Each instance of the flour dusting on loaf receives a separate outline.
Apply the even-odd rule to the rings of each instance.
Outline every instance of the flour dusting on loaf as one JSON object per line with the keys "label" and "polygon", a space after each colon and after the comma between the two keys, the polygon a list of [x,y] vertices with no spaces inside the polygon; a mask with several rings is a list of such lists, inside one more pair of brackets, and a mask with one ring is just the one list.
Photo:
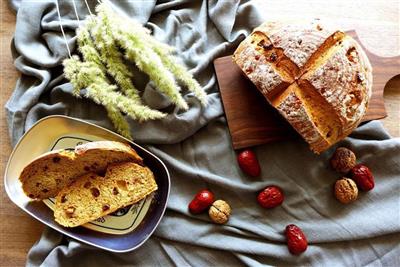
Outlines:
{"label": "flour dusting on loaf", "polygon": [[234,61],[267,99],[308,143],[314,152],[319,153],[327,149],[335,143],[343,139],[357,127],[366,111],[372,90],[372,68],[365,53],[355,40],[343,32],[324,26],[317,20],[310,23],[296,23],[266,22],[255,29],[239,46],[232,57]]}
{"label": "flour dusting on loaf", "polygon": [[294,23],[290,24],[281,22],[264,23],[254,30],[253,32],[260,31],[267,35],[274,46],[282,48],[287,56],[300,68],[304,67],[304,66],[311,56],[325,41],[329,37],[336,32],[330,27],[322,27],[317,19],[316,21],[312,21],[308,24],[304,24]]}

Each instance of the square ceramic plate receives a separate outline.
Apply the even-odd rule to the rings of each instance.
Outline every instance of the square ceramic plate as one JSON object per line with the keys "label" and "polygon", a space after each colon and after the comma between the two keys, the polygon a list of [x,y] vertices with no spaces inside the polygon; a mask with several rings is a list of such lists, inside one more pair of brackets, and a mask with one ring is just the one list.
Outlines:
{"label": "square ceramic plate", "polygon": [[[170,189],[170,177],[167,169],[161,160],[147,150],[123,137],[106,129],[78,119],[58,115],[44,118],[39,121],[28,130],[20,140],[12,152],[5,171],[5,189],[10,199],[18,206],[26,212],[43,223],[64,234],[85,243],[107,250],[115,252],[126,252],[136,249],[148,239],[159,223],[165,211]],[[125,142],[130,144],[144,160],[145,164],[153,171],[159,189],[153,194],[136,204],[119,210],[111,214],[79,227],[73,228],[65,228],[55,222],[52,209],[54,201],[50,199],[39,202],[32,202],[23,192],[18,177],[24,167],[36,157],[48,151],[63,148],[73,148],[78,144],[101,140],[108,140]]]}

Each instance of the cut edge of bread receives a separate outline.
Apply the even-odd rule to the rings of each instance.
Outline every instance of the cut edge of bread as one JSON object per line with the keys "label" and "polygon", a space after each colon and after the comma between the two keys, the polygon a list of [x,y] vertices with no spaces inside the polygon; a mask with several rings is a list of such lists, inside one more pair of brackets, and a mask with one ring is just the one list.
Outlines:
{"label": "cut edge of bread", "polygon": [[56,222],[66,227],[76,227],[111,213],[123,207],[136,203],[149,195],[158,189],[154,175],[150,169],[132,162],[124,162],[126,163],[113,164],[108,167],[104,178],[93,173],[85,174],[68,187],[60,191],[56,198],[55,205],[54,214]]}

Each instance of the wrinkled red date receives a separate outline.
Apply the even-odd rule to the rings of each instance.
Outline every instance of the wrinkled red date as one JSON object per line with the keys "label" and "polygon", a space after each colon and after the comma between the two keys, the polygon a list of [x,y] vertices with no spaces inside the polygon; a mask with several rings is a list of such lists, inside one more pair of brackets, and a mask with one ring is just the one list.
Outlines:
{"label": "wrinkled red date", "polygon": [[356,183],[359,188],[364,191],[369,191],[373,189],[375,184],[374,182],[374,178],[371,172],[367,166],[360,164],[357,165],[351,169],[350,174],[351,172],[351,177]]}
{"label": "wrinkled red date", "polygon": [[281,205],[284,200],[284,195],[282,191],[279,187],[275,186],[268,186],[258,194],[257,200],[260,205],[264,208],[273,208],[277,206]]}

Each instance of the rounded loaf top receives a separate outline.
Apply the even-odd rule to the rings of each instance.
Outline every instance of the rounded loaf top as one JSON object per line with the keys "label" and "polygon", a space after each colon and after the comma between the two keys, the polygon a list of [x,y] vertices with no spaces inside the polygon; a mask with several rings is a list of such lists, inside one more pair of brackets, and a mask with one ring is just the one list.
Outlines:
{"label": "rounded loaf top", "polygon": [[308,143],[314,152],[319,153],[325,150],[351,133],[361,121],[366,111],[372,91],[372,68],[366,55],[361,47],[352,37],[341,31],[323,25],[316,20],[308,23],[297,23],[266,22],[254,29],[252,33],[241,43],[233,55],[233,59],[236,63],[267,99]]}

